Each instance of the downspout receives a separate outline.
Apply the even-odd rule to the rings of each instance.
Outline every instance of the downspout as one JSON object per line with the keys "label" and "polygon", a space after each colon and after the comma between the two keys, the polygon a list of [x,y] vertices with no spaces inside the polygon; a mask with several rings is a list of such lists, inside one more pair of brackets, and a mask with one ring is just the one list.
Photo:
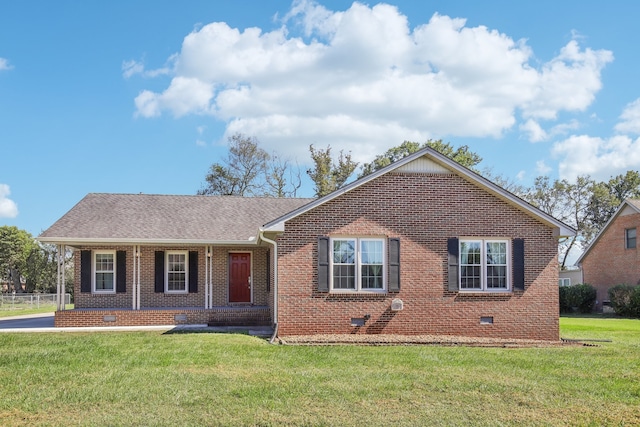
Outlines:
{"label": "downspout", "polygon": [[272,336],[269,342],[272,344],[274,343],[277,337],[278,333],[278,261],[277,242],[273,240],[269,239],[264,236],[264,231],[260,230],[259,234],[259,238],[273,246],[273,260],[274,258],[273,266],[274,278],[273,289],[274,299],[273,303],[274,321],[274,331]]}

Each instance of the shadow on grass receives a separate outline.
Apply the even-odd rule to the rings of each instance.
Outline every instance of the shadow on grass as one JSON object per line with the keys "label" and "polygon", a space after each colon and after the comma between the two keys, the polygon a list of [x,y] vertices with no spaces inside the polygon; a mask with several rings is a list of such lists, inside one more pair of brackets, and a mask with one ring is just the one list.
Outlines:
{"label": "shadow on grass", "polygon": [[624,317],[614,313],[560,313],[560,317],[565,318],[585,318],[594,319],[634,319],[629,317]]}

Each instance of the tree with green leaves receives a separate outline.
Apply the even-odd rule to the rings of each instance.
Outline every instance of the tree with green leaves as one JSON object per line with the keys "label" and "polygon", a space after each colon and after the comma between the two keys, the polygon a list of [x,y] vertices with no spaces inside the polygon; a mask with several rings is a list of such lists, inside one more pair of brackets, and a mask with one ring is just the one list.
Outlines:
{"label": "tree with green leaves", "polygon": [[523,197],[530,203],[546,213],[572,227],[577,231],[576,236],[567,238],[560,242],[559,248],[560,256],[560,265],[563,270],[566,266],[567,261],[572,249],[577,245],[585,247],[589,241],[584,237],[589,227],[589,214],[588,207],[595,183],[589,176],[579,176],[574,183],[564,180],[551,181],[547,176],[541,176],[535,179],[534,185]]}
{"label": "tree with green leaves", "polygon": [[294,169],[289,161],[276,154],[269,155],[265,150],[261,148],[258,139],[238,133],[229,137],[229,152],[223,162],[212,164],[205,178],[206,186],[197,192],[201,195],[271,196],[278,197],[294,197],[301,184],[299,168]]}
{"label": "tree with green leaves", "polygon": [[257,139],[240,134],[233,134],[228,140],[230,145],[228,157],[221,163],[214,163],[205,178],[207,186],[197,193],[203,195],[236,195],[240,196],[261,195],[264,190],[264,184],[263,177],[267,169],[268,153],[259,147]]}
{"label": "tree with green leaves", "polygon": [[276,197],[296,197],[298,189],[302,186],[302,182],[300,174],[300,170],[298,166],[294,169],[291,165],[289,160],[281,157],[273,152],[267,165],[265,179],[266,187],[266,191],[265,195]]}
{"label": "tree with green leaves", "polygon": [[441,140],[429,140],[422,144],[410,141],[405,141],[398,146],[391,148],[384,153],[375,157],[373,161],[362,166],[358,178],[368,175],[418,151],[428,146],[429,147],[468,168],[473,169],[483,160],[477,153],[470,150],[467,145],[455,148],[449,143],[445,143]]}
{"label": "tree with green leaves", "polygon": [[588,227],[585,231],[585,239],[590,242],[599,231],[607,222],[615,212],[623,201],[628,198],[640,198],[640,172],[631,170],[625,173],[611,178],[608,182],[604,182],[594,183],[591,196],[588,207],[589,219]]}
{"label": "tree with green leaves", "polygon": [[21,230],[14,226],[0,226],[0,275],[9,285],[8,291],[23,292],[21,283],[27,266],[27,260],[31,252],[38,247],[37,243],[27,231]]}
{"label": "tree with green leaves", "polygon": [[[27,258],[26,268],[23,273],[26,280],[26,292],[51,293],[55,293],[57,288],[58,246],[49,244],[42,244],[33,246]],[[64,253],[66,270],[64,274],[67,293],[73,293],[73,275],[72,252],[68,250]]]}
{"label": "tree with green leaves", "polygon": [[476,153],[470,150],[470,149],[466,144],[455,148],[449,143],[445,143],[441,140],[428,140],[426,145],[456,162],[461,165],[472,170],[476,170],[475,167],[482,161],[482,157]]}
{"label": "tree with green leaves", "polygon": [[341,149],[336,162],[331,155],[331,147],[329,146],[325,149],[315,149],[311,144],[309,148],[314,165],[314,168],[306,171],[314,183],[316,196],[321,197],[326,195],[344,186],[349,178],[357,167],[358,163],[353,161],[350,153],[345,154]]}

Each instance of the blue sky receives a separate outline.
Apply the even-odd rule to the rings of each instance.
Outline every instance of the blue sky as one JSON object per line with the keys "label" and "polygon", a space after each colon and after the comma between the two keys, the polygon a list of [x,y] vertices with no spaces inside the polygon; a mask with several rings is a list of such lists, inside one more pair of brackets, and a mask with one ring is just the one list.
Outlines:
{"label": "blue sky", "polygon": [[[265,149],[297,161],[303,171],[309,162],[308,145],[348,150],[361,163],[406,140],[444,139],[455,146],[466,145],[483,157],[481,166],[528,186],[538,174],[571,180],[583,173],[601,180],[640,167],[640,94],[636,20],[640,13],[640,3],[624,1],[499,1],[395,1],[387,3],[355,3],[347,1],[137,1],[34,1],[0,2],[0,225],[15,225],[37,236],[89,192],[193,194],[201,187],[208,167],[226,154],[226,138],[237,131],[258,138]],[[312,196],[309,182],[299,195]]]}

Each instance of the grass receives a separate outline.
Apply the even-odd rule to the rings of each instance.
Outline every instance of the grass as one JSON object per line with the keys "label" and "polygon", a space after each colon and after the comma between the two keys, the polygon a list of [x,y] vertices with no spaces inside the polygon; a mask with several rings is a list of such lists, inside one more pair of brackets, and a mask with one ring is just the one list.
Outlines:
{"label": "grass", "polygon": [[[14,305],[6,304],[2,305],[4,306],[0,306],[0,318],[12,317],[17,316],[34,314],[49,313],[54,313],[56,310],[56,304],[44,304],[38,308],[29,308],[32,306],[25,304]],[[65,309],[73,309],[74,305],[72,304],[67,304]]]}
{"label": "grass", "polygon": [[236,334],[165,334],[150,332],[106,333],[0,334],[0,425],[182,425],[295,425],[401,425],[640,425],[640,320],[562,317],[561,322],[562,337],[611,341],[592,347],[573,346],[513,349],[421,346],[371,347],[345,346],[274,346],[259,338]]}

